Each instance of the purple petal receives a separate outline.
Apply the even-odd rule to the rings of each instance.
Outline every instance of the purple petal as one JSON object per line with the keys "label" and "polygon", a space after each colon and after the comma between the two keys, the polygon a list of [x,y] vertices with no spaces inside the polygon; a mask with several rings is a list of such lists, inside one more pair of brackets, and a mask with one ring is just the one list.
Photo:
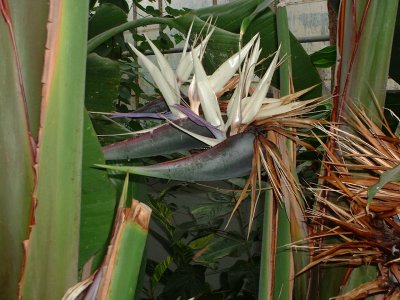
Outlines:
{"label": "purple petal", "polygon": [[190,109],[182,105],[177,104],[173,106],[184,114],[192,121],[196,124],[200,126],[206,127],[215,137],[215,138],[223,140],[225,138],[225,134],[214,126],[202,118],[197,115]]}
{"label": "purple petal", "polygon": [[173,114],[169,112],[164,114],[156,113],[141,113],[134,112],[130,113],[115,113],[111,115],[111,118],[130,118],[149,119],[161,119],[176,120],[176,118]]}

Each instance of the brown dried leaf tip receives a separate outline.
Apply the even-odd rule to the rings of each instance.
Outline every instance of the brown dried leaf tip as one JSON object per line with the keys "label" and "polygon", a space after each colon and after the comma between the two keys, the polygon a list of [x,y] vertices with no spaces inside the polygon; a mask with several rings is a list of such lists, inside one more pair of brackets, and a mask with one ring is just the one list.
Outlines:
{"label": "brown dried leaf tip", "polygon": [[132,202],[130,210],[129,209],[128,219],[140,225],[144,230],[148,230],[148,228],[152,211],[150,207],[143,203],[142,203],[135,199],[132,199]]}

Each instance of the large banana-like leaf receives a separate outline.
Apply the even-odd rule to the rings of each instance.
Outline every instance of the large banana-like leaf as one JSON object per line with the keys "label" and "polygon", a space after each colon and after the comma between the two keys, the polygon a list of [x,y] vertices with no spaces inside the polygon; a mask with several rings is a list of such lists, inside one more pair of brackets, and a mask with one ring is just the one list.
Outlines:
{"label": "large banana-like leaf", "polygon": [[[391,78],[392,78],[398,83],[400,83],[400,56],[395,54],[400,52],[400,39],[398,38],[400,35],[400,18],[398,17],[396,18],[396,23],[393,42],[392,49],[391,53],[392,53],[391,57],[389,74]],[[399,12],[400,8],[399,6],[397,9],[397,17],[398,15],[399,17]]]}
{"label": "large banana-like leaf", "polygon": [[77,280],[81,182],[84,82],[85,74],[88,1],[50,1],[47,31],[48,31],[42,80],[43,83],[38,150],[36,160],[37,179],[35,190],[33,195],[37,205],[34,210],[34,220],[32,220],[32,231],[26,244],[26,263],[21,283],[21,297],[28,299],[60,299],[67,288]]}
{"label": "large banana-like leaf", "polygon": [[26,99],[27,110],[29,115],[29,121],[32,136],[37,140],[39,126],[40,108],[42,88],[41,83],[44,58],[44,52],[46,40],[46,29],[49,7],[49,1],[42,0],[31,2],[33,1],[3,1],[5,6],[9,5],[9,9],[16,45],[18,58],[20,62],[19,66],[23,83],[23,88]]}
{"label": "large banana-like leaf", "polygon": [[361,1],[354,3],[350,1],[342,1],[339,12],[341,16],[339,19],[338,38],[338,71],[336,75],[336,88],[334,92],[335,98],[335,103],[333,115],[333,120],[340,121],[345,115],[347,110],[346,106],[350,106],[355,103],[360,104],[366,109],[376,122],[379,122],[380,114],[379,110],[384,106],[385,100],[387,78],[389,69],[390,57],[398,6],[398,0],[383,3],[376,1],[369,1],[365,3]]}
{"label": "large banana-like leaf", "polygon": [[[87,112],[85,112],[84,121],[83,155],[82,160],[82,192],[81,217],[79,255],[79,269],[81,269],[88,260],[94,256],[101,258],[108,239],[113,220],[116,203],[116,192],[107,175],[103,172],[92,166],[97,163],[104,163],[101,147],[94,130]],[[94,269],[99,260],[93,262],[92,270]]]}
{"label": "large banana-like leaf", "polygon": [[[1,1],[0,6],[0,55],[1,59],[0,78],[0,117],[1,121],[0,132],[1,139],[0,146],[0,203],[0,239],[3,245],[0,249],[0,288],[3,299],[17,299],[18,282],[21,275],[21,269],[23,261],[23,251],[22,242],[28,237],[29,218],[32,200],[31,196],[34,184],[34,157],[35,146],[31,142],[30,128],[32,126],[27,119],[28,111],[22,77],[31,78],[21,70],[20,64],[21,60],[17,47],[15,37],[19,32],[28,33],[20,27],[14,28],[16,14],[23,14],[26,3],[18,3],[14,2],[12,7],[8,7],[8,1]],[[38,35],[38,40],[32,47],[32,59],[37,63],[43,58],[36,56],[40,42],[40,36],[46,33],[39,31],[31,33],[31,37]],[[27,50],[28,46],[23,44],[25,40],[21,39],[18,45]],[[40,64],[27,71],[34,72],[41,69]],[[38,8],[44,3],[37,3]]]}
{"label": "large banana-like leaf", "polygon": [[268,4],[272,2],[272,0],[249,0],[245,1],[241,0],[237,0],[222,5],[218,5],[206,7],[190,11],[195,15],[203,20],[207,20],[210,16],[215,19],[215,25],[220,28],[232,32],[239,32],[243,19],[248,16],[255,12],[260,5],[266,3]]}
{"label": "large banana-like leaf", "polygon": [[94,53],[87,56],[85,99],[85,108],[91,111],[102,112],[108,112],[113,110],[115,106],[113,101],[118,98],[118,90],[120,82],[120,70],[118,62],[112,60],[108,58],[102,57]]}

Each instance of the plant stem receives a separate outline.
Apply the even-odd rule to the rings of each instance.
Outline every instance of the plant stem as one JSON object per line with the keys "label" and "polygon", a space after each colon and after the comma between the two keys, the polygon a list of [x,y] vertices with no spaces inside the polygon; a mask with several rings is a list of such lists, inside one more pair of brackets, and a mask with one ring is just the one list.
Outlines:
{"label": "plant stem", "polygon": [[110,29],[94,37],[88,41],[87,50],[88,54],[89,53],[93,52],[96,48],[109,39],[117,34],[121,33],[127,30],[133,29],[138,27],[156,24],[162,24],[171,25],[172,19],[165,18],[161,17],[149,17],[131,21],[125,23]]}

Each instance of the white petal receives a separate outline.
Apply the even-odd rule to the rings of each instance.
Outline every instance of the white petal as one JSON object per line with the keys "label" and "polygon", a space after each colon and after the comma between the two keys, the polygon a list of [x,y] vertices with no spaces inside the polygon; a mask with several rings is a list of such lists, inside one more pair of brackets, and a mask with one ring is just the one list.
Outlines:
{"label": "white petal", "polygon": [[256,35],[239,51],[233,55],[227,60],[211,75],[209,80],[212,88],[216,93],[223,88],[225,84],[229,81],[236,72],[242,62],[246,57],[252,46],[253,46],[254,42],[258,37],[258,35]]}
{"label": "white petal", "polygon": [[246,71],[245,69],[246,82],[244,95],[248,95],[249,90],[254,74],[255,67],[257,63],[260,53],[261,55],[261,51],[259,48],[260,44],[260,40],[258,37],[252,50],[247,66]]}
{"label": "white petal", "polygon": [[179,85],[185,83],[188,79],[193,69],[193,61],[192,57],[193,53],[198,57],[202,57],[205,49],[210,38],[213,33],[214,29],[214,27],[210,32],[200,44],[192,50],[192,53],[186,53],[184,56],[182,55],[181,59],[177,67],[176,72],[176,76],[178,84]]}
{"label": "white petal", "polygon": [[199,112],[200,102],[197,90],[196,79],[196,78],[194,75],[193,78],[189,86],[188,91],[188,96],[191,110],[196,114],[199,115]]}
{"label": "white petal", "polygon": [[189,29],[188,33],[186,37],[185,44],[183,48],[182,54],[180,60],[178,64],[178,68],[179,66],[182,62],[182,61],[186,55],[187,53],[187,49],[189,45],[190,37],[194,21],[193,20]]}
{"label": "white petal", "polygon": [[268,69],[263,77],[260,81],[256,88],[256,89],[251,97],[251,101],[245,108],[242,115],[243,117],[242,123],[246,124],[252,122],[259,111],[261,107],[269,88],[276,65],[279,57],[280,47],[279,47]]}
{"label": "white petal", "polygon": [[170,85],[164,77],[160,70],[144,55],[131,44],[129,44],[132,49],[149,72],[163,96],[172,113],[178,117],[184,117],[184,115],[172,106],[180,103],[180,99],[173,88]]}
{"label": "white petal", "polygon": [[234,92],[229,102],[230,106],[228,106],[227,110],[228,118],[227,122],[225,126],[225,130],[226,132],[230,126],[231,128],[231,135],[236,134],[242,122],[241,107],[241,103],[242,99],[240,99],[241,97],[241,90],[239,86]]}
{"label": "white petal", "polygon": [[177,96],[179,97],[180,94],[178,85],[175,78],[175,74],[170,65],[164,56],[159,50],[145,34],[145,37],[147,41],[152,49],[156,57],[158,64],[159,68],[169,84],[174,89]]}
{"label": "white petal", "polygon": [[193,54],[192,56],[196,79],[197,92],[199,97],[204,114],[206,120],[213,125],[219,129],[223,128],[224,122],[223,122],[218,102],[215,94],[210,85],[208,81],[207,76],[201,63],[198,57]]}

